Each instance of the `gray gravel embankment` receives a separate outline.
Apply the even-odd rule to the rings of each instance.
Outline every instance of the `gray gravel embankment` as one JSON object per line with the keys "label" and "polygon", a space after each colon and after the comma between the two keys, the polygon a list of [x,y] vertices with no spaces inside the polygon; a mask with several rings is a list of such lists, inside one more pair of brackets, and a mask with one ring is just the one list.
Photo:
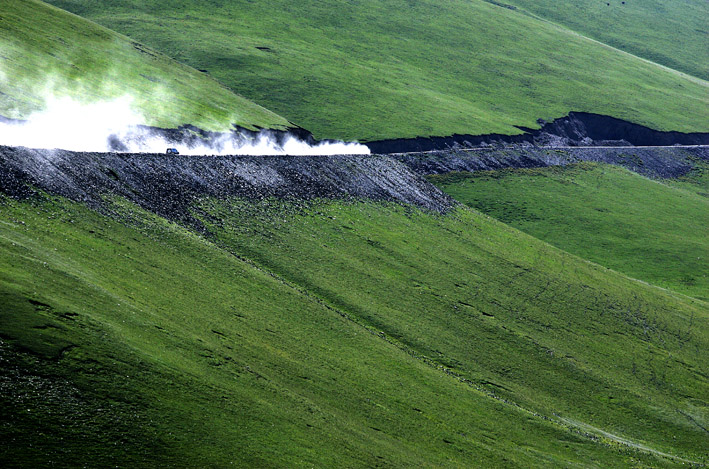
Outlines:
{"label": "gray gravel embankment", "polygon": [[0,191],[13,196],[28,196],[31,192],[28,185],[100,208],[102,204],[101,195],[108,193],[123,196],[147,209],[170,219],[194,222],[188,212],[196,198],[237,196],[255,199],[273,197],[297,199],[331,198],[384,200],[408,204],[439,212],[445,212],[454,204],[452,200],[406,166],[388,156],[370,155],[330,156],[171,156],[151,154],[95,153],[39,150],[0,146]]}
{"label": "gray gravel embankment", "polygon": [[0,146],[0,191],[15,197],[29,196],[37,188],[87,204],[94,208],[102,208],[104,193],[122,196],[166,218],[200,226],[189,212],[195,200],[204,197],[225,197],[234,196],[256,199],[272,197],[305,200],[324,198],[382,200],[414,205],[429,210],[445,212],[457,203],[425,180],[422,176],[453,171],[476,171],[515,167],[522,168],[572,164],[581,161],[595,161],[621,165],[651,177],[676,177],[687,173],[700,160],[709,161],[709,147],[662,147],[652,148],[630,147],[603,148],[599,147],[550,149],[527,146],[445,151],[428,153],[387,155],[301,156],[171,156],[151,154],[97,153],[40,150]]}
{"label": "gray gravel embankment", "polygon": [[681,147],[634,147],[630,146],[612,147],[587,147],[541,148],[527,145],[492,148],[481,148],[469,150],[449,150],[421,153],[394,154],[390,156],[405,164],[420,175],[439,174],[455,171],[469,171],[494,170],[506,168],[529,168],[572,164],[584,161],[607,163],[622,166],[628,169],[652,178],[672,178],[682,176],[695,167],[697,160],[709,161],[709,146]]}

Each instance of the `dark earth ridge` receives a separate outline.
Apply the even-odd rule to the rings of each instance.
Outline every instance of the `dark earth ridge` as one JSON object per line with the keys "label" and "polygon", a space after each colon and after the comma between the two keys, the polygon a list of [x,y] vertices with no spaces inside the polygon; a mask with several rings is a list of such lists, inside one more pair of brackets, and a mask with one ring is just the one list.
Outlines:
{"label": "dark earth ridge", "polygon": [[[481,135],[455,135],[443,137],[420,137],[405,139],[395,139],[364,142],[374,154],[382,154],[431,151],[465,147],[485,147],[491,145],[527,144],[538,146],[660,146],[685,145],[709,145],[709,133],[700,133],[664,132],[609,116],[582,112],[570,112],[568,115],[547,123],[542,120],[537,121],[542,125],[540,129],[534,129],[518,126],[525,133],[517,135],[491,134]],[[265,137],[281,145],[290,137],[294,137],[312,146],[322,143],[336,142],[336,140],[318,140],[306,129],[295,126],[285,130],[258,129],[252,130],[234,125],[232,131],[228,133],[206,131],[192,125],[184,125],[174,129],[168,129],[145,126],[136,126],[153,134],[159,135],[171,142],[193,146],[201,144],[207,145],[225,137],[230,137],[238,142],[246,142]],[[126,151],[127,147],[120,140],[116,139],[110,142],[113,151]],[[709,115],[706,124],[709,126]]]}
{"label": "dark earth ridge", "polygon": [[[395,139],[364,142],[373,153],[396,153],[432,151],[463,147],[474,147],[498,144],[529,144],[538,146],[642,146],[703,145],[709,145],[709,133],[686,133],[671,131],[661,131],[609,116],[583,112],[571,112],[567,115],[548,123],[542,120],[537,121],[542,125],[540,129],[534,129],[518,126],[525,133],[517,135],[491,134],[483,135],[462,135],[458,134],[442,137],[420,137],[405,139]],[[709,115],[707,115],[707,126],[709,129]]]}

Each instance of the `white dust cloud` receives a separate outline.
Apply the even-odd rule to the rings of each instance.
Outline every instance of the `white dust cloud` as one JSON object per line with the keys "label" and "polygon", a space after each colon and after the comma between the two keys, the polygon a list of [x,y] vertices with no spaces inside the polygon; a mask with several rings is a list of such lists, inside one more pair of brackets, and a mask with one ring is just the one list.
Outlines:
{"label": "white dust cloud", "polygon": [[142,117],[130,110],[130,99],[121,99],[90,104],[83,104],[66,97],[64,98],[51,98],[47,100],[45,110],[33,113],[26,121],[9,123],[0,125],[0,143],[4,145],[49,149],[61,149],[79,151],[109,151],[108,140],[110,136],[128,131],[131,123],[141,123]]}
{"label": "white dust cloud", "polygon": [[129,97],[86,104],[67,97],[58,98],[50,96],[46,98],[44,110],[31,114],[25,121],[0,122],[0,145],[93,152],[119,151],[137,153],[165,153],[167,148],[176,148],[181,154],[196,155],[322,155],[345,154],[369,154],[369,148],[358,143],[328,142],[312,145],[293,136],[288,135],[281,139],[276,139],[267,131],[261,133],[254,139],[247,139],[236,134],[225,133],[207,142],[198,138],[188,142],[170,141],[161,133],[143,126],[147,120],[132,107],[133,100]]}

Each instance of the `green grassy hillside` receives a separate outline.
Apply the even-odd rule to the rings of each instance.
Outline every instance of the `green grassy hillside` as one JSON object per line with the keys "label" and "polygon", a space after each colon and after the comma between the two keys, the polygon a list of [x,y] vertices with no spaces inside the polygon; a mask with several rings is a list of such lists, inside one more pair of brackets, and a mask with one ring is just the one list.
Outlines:
{"label": "green grassy hillside", "polygon": [[[204,221],[218,234],[220,242],[288,280],[305,288],[340,309],[383,332],[386,337],[417,356],[424,356],[501,396],[541,414],[588,424],[659,449],[697,457],[706,449],[706,433],[678,417],[684,405],[705,406],[693,398],[686,401],[679,396],[701,396],[709,382],[702,368],[703,352],[682,344],[689,336],[702,342],[706,337],[707,304],[661,291],[573,257],[477,213],[461,210],[441,218],[395,206],[327,203],[290,217],[293,210],[286,205],[252,207],[241,203],[208,202],[201,207],[209,214]],[[674,448],[662,442],[684,441]]]}
{"label": "green grassy hillside", "polygon": [[701,78],[705,80],[709,79],[709,30],[706,25],[709,14],[709,4],[702,0],[686,0],[682,1],[668,0],[614,0],[600,1],[566,0],[562,2],[549,0],[507,0],[507,3],[554,22],[610,45],[647,59]]}
{"label": "green grassy hillside", "polygon": [[454,173],[431,177],[432,181],[458,200],[564,250],[639,279],[709,301],[709,242],[706,229],[709,224],[709,199],[689,187],[687,182],[672,182],[675,187],[645,178],[620,167],[606,165],[582,164],[569,167],[555,167],[527,170],[508,170],[474,173]]}
{"label": "green grassy hillside", "polygon": [[269,466],[570,466],[674,465],[688,459],[706,462],[709,384],[703,364],[707,362],[709,313],[706,304],[651,287],[578,259],[464,207],[442,216],[408,206],[370,202],[202,200],[195,211],[212,235],[208,240],[119,199],[108,199],[112,220],[61,198],[43,196],[22,202],[3,198],[0,214],[0,332],[3,366],[0,460],[24,466],[97,464],[153,465],[155,460],[180,466],[250,465]]}
{"label": "green grassy hillside", "polygon": [[131,95],[134,99],[134,107],[145,116],[147,124],[165,127],[174,127],[188,123],[215,130],[228,130],[232,122],[252,129],[256,126],[272,128],[284,128],[289,125],[286,120],[234,93],[203,73],[178,63],[151,49],[93,23],[36,0],[4,0],[0,14],[0,115],[13,118],[26,118],[32,112],[43,108],[48,96],[68,96],[85,103]]}
{"label": "green grassy hillside", "polygon": [[709,161],[703,160],[694,161],[695,167],[684,175],[680,177],[664,181],[669,185],[695,192],[699,195],[705,197],[709,197]]}
{"label": "green grassy hillside", "polygon": [[90,2],[86,0],[52,0],[54,4],[126,34],[196,68],[205,69],[223,83],[320,136],[361,140],[459,133],[520,133],[513,125],[537,126],[536,119],[561,117],[572,110],[607,114],[664,130],[709,131],[709,83],[664,68],[582,37],[577,33],[524,13],[479,0],[455,0],[443,3],[431,0],[290,2],[285,0],[216,2],[203,0],[167,0]]}

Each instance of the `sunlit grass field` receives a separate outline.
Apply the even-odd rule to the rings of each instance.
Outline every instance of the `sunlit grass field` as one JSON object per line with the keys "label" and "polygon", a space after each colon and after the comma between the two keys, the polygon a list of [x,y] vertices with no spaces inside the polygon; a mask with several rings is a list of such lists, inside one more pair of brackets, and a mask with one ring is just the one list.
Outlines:
{"label": "sunlit grass field", "polygon": [[709,301],[709,241],[706,236],[709,223],[709,200],[702,188],[702,167],[681,180],[655,181],[616,166],[584,163],[575,166],[534,169],[518,169],[473,173],[454,173],[430,177],[432,181],[458,200],[564,250],[641,280]]}
{"label": "sunlit grass field", "polygon": [[[366,140],[452,134],[521,133],[514,125],[538,127],[537,120],[559,118],[574,110],[610,115],[662,130],[709,131],[709,83],[698,78],[688,77],[584,38],[576,32],[527,14],[480,0],[454,0],[441,3],[431,0],[289,2],[284,0],[218,2],[202,0],[179,0],[119,1],[55,0],[51,2],[127,35],[196,68],[203,69],[230,88],[323,137]],[[706,34],[694,33],[688,40],[694,44],[679,61],[702,65],[701,55],[692,54],[695,49],[705,50]],[[675,37],[688,28],[653,28],[664,39],[647,45],[665,53],[664,43],[681,44]],[[702,7],[677,7],[673,10],[702,11]],[[622,23],[609,35],[623,36]],[[608,26],[596,20],[597,30]],[[627,6],[635,12],[643,9],[638,6]],[[626,34],[644,27],[638,24]]]}
{"label": "sunlit grass field", "polygon": [[709,79],[709,31],[706,20],[709,16],[709,4],[702,0],[650,0],[636,1],[632,0],[602,1],[566,0],[562,2],[550,0],[507,0],[507,4],[511,4],[547,20],[563,25],[582,34],[638,56],[703,79]]}

